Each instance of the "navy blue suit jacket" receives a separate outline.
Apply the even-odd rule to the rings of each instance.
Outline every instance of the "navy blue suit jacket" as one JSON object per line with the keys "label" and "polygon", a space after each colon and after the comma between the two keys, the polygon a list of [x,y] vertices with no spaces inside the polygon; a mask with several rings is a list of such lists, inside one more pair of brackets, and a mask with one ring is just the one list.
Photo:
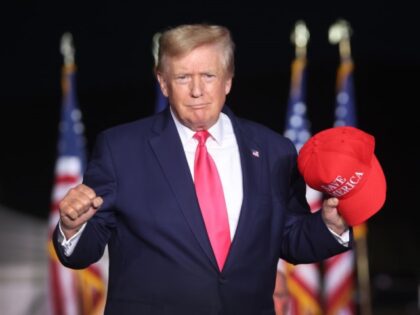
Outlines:
{"label": "navy blue suit jacket", "polygon": [[237,229],[223,271],[219,272],[206,232],[196,196],[193,181],[176,127],[168,110],[148,118],[109,129],[99,135],[91,160],[85,173],[84,182],[104,198],[104,203],[96,215],[90,219],[72,255],[66,258],[62,247],[57,242],[57,228],[53,237],[56,250],[62,263],[70,268],[84,268],[100,259],[107,243],[109,247],[109,278],[107,302],[105,314],[129,315],[134,314],[202,315],[211,314],[274,314],[272,296],[278,259],[283,258],[293,263],[306,263],[318,261],[347,250],[336,241],[323,222],[320,214],[310,214],[305,198],[305,185],[296,168],[296,150],[290,141],[262,125],[238,118],[225,106],[224,112],[230,117],[238,143],[243,175],[243,202]]}

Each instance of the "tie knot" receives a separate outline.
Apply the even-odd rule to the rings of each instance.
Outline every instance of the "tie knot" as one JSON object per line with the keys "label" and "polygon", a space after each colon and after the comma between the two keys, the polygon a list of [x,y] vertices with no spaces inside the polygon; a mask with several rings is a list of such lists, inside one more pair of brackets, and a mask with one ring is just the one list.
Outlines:
{"label": "tie knot", "polygon": [[204,145],[206,141],[210,135],[208,131],[206,130],[201,130],[203,131],[199,131],[194,134],[194,138],[198,140],[199,144],[200,145]]}

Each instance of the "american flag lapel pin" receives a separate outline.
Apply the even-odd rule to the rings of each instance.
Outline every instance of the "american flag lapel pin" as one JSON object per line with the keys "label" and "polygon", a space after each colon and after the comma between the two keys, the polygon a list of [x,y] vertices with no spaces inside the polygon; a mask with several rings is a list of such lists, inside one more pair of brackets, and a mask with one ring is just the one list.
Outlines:
{"label": "american flag lapel pin", "polygon": [[253,156],[259,158],[260,156],[260,154],[258,150],[252,149],[254,150],[251,150]]}

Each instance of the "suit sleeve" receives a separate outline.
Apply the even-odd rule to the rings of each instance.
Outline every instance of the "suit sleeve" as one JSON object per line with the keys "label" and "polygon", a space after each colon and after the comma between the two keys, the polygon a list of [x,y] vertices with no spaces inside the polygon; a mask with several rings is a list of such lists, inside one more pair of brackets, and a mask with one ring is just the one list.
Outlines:
{"label": "suit sleeve", "polygon": [[115,229],[115,210],[114,208],[117,190],[117,181],[113,165],[112,154],[107,141],[105,134],[103,133],[99,135],[93,151],[92,156],[84,176],[83,182],[94,190],[98,196],[102,197],[104,202],[98,211],[88,222],[73,252],[70,256],[65,256],[63,248],[58,242],[57,234],[59,230],[57,225],[53,235],[53,241],[55,249],[60,260],[66,267],[77,269],[85,268],[99,260],[102,256],[106,246],[111,236]]}
{"label": "suit sleeve", "polygon": [[348,250],[351,245],[351,241],[348,247],[341,245],[334,237],[325,224],[321,216],[321,210],[310,214],[310,209],[306,199],[306,185],[297,168],[296,159],[296,154],[293,147],[294,154],[292,154],[289,163],[290,167],[289,186],[285,219],[285,225],[283,231],[283,238],[281,252],[282,258],[293,264],[318,262],[332,256]]}

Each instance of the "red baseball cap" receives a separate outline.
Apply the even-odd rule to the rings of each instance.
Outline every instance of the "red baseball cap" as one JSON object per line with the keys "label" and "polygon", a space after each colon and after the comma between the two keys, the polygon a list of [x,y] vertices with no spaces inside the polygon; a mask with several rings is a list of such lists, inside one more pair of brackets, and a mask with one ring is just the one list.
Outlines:
{"label": "red baseball cap", "polygon": [[349,226],[361,224],[381,209],[386,199],[386,180],[381,166],[374,153],[375,141],[373,136],[357,128],[348,126],[342,126],[323,130],[309,139],[300,150],[298,157],[298,167],[306,183],[314,189],[339,199],[338,210]]}

